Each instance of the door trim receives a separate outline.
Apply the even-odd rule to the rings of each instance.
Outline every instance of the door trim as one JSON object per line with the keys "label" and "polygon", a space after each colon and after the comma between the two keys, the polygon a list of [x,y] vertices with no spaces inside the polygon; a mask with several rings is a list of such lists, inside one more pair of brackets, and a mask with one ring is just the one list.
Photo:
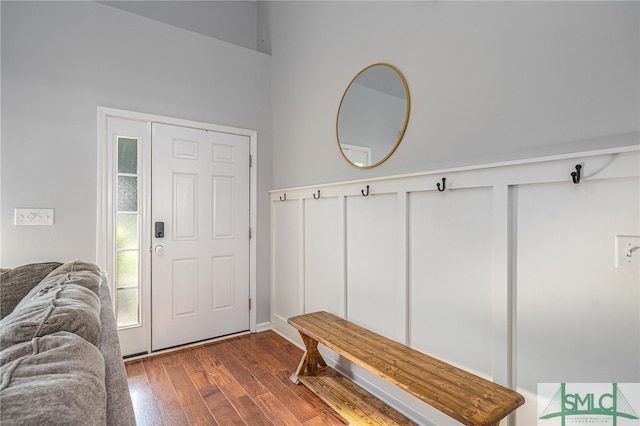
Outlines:
{"label": "door trim", "polygon": [[[158,123],[240,135],[249,137],[250,142],[249,150],[252,161],[250,169],[249,198],[251,237],[249,241],[249,294],[252,304],[249,314],[249,332],[256,332],[256,294],[257,218],[257,131],[176,118],[98,106],[97,111],[97,202],[96,220],[97,222],[96,249],[97,264],[111,276],[115,273],[111,265],[115,264],[112,238],[115,215],[112,205],[111,195],[113,178],[113,154],[110,149],[107,125],[108,118],[116,118],[146,123],[150,130],[151,123]],[[151,273],[151,255],[144,247],[151,247],[151,238],[148,234],[141,242],[143,256],[142,275],[141,322],[147,325],[146,336],[147,353],[151,353],[151,289],[149,285]],[[151,229],[150,199],[151,167],[151,141],[150,137],[143,141],[141,173],[143,181],[144,195],[144,207],[141,213],[141,221],[147,229]],[[115,300],[115,289],[112,284],[111,289],[112,300]]]}

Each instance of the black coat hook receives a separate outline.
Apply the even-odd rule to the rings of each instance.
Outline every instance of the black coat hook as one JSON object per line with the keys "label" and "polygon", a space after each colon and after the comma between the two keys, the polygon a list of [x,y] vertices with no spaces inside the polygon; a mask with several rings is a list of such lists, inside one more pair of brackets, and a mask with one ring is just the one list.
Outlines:
{"label": "black coat hook", "polygon": [[576,171],[571,173],[572,180],[574,184],[576,184],[580,183],[581,177],[581,170],[582,166],[579,164],[575,166]]}
{"label": "black coat hook", "polygon": [[438,184],[437,182],[437,188],[439,192],[444,192],[445,190],[445,184],[446,178],[443,177],[442,180],[442,187],[439,182]]}
{"label": "black coat hook", "polygon": [[286,201],[286,193],[282,194],[284,195],[284,199],[283,196],[281,196],[279,197],[281,202],[282,200],[283,202]]}
{"label": "black coat hook", "polygon": [[364,190],[361,190],[362,195],[366,197],[367,196],[369,195],[369,185],[367,185],[366,188],[366,194]]}
{"label": "black coat hook", "polygon": [[320,198],[320,190],[317,191],[317,197],[315,193],[313,194],[313,198],[317,200],[318,199]]}

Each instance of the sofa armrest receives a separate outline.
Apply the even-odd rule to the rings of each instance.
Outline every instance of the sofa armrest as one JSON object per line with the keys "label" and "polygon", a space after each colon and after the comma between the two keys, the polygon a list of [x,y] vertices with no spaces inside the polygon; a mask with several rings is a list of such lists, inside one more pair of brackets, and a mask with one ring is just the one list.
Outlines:
{"label": "sofa armrest", "polygon": [[104,358],[105,366],[105,380],[107,395],[107,426],[127,426],[136,424],[132,403],[128,386],[127,378],[118,338],[116,321],[110,295],[109,283],[104,274],[99,293],[101,303],[101,334],[99,348]]}
{"label": "sofa armrest", "polygon": [[63,264],[55,261],[46,263],[37,263],[25,265],[10,269],[4,269],[0,270],[0,320],[10,314],[21,300],[39,283],[50,273]]}

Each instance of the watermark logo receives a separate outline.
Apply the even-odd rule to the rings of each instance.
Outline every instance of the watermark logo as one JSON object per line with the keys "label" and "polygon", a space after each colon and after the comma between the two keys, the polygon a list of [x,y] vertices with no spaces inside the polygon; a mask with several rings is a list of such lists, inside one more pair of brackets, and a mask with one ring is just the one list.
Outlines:
{"label": "watermark logo", "polygon": [[539,383],[538,388],[538,426],[548,426],[585,425],[640,426],[640,383]]}

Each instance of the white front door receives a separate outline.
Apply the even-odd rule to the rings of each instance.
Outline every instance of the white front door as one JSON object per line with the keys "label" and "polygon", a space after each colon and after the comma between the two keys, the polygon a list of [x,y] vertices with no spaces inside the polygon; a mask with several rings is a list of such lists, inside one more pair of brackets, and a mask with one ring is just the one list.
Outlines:
{"label": "white front door", "polygon": [[249,330],[249,148],[249,137],[240,135],[153,123],[152,128],[152,270],[152,351]]}

